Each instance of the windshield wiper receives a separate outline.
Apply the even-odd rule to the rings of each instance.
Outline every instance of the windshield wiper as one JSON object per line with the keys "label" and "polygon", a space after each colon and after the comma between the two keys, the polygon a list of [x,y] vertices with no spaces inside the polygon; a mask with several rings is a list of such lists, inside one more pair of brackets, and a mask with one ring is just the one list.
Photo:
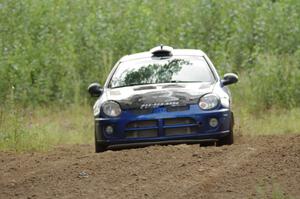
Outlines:
{"label": "windshield wiper", "polygon": [[156,84],[154,83],[135,83],[131,84],[125,85],[113,87],[111,88],[119,88],[131,86],[143,85],[152,84]]}
{"label": "windshield wiper", "polygon": [[164,82],[148,83],[136,83],[125,85],[113,87],[112,86],[112,90],[114,88],[119,88],[131,86],[145,85],[158,84],[174,83],[199,83],[204,81],[185,81],[177,80],[173,80],[169,82]]}
{"label": "windshield wiper", "polygon": [[195,83],[198,82],[196,83],[202,82],[204,81],[189,81],[177,80],[173,80],[167,83]]}

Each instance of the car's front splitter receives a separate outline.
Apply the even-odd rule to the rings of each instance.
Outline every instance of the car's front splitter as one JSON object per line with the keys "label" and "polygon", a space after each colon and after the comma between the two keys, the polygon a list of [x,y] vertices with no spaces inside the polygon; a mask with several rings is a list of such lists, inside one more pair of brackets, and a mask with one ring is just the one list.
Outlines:
{"label": "car's front splitter", "polygon": [[147,146],[154,145],[159,145],[178,144],[182,144],[180,143],[189,144],[197,144],[205,142],[216,142],[221,138],[229,134],[231,132],[229,131],[224,131],[220,132],[207,134],[188,136],[183,137],[183,136],[164,138],[159,138],[148,140],[150,139],[144,140],[112,140],[114,141],[106,140],[98,140],[97,143],[103,145],[107,146],[109,148],[119,148]]}

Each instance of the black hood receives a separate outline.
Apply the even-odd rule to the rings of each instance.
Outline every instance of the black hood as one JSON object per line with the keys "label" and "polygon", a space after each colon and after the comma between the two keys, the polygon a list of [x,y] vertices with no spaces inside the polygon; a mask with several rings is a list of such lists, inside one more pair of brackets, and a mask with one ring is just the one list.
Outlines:
{"label": "black hood", "polygon": [[103,97],[107,99],[104,100],[111,100],[115,101],[119,103],[122,109],[138,109],[136,108],[144,109],[157,107],[162,106],[185,106],[185,105],[198,103],[200,97],[205,94],[213,91],[214,84],[205,82],[203,83],[185,83],[167,84],[145,85],[135,86],[119,88],[110,89],[106,90]]}

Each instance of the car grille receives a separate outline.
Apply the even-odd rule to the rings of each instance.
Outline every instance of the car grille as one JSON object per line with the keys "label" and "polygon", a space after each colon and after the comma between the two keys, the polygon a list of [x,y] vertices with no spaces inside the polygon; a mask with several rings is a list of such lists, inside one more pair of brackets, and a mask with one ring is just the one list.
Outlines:
{"label": "car grille", "polygon": [[129,138],[138,138],[153,137],[157,137],[158,135],[158,125],[157,120],[141,120],[143,121],[138,121],[130,122],[126,127],[126,137]]}
{"label": "car grille", "polygon": [[181,125],[190,124],[194,124],[196,123],[194,119],[190,118],[172,118],[170,119],[164,119],[164,125],[168,126],[173,125]]}
{"label": "car grille", "polygon": [[197,124],[195,120],[191,118],[173,118],[171,119],[165,119],[164,122],[164,132],[165,136],[184,135],[192,134],[197,133]]}
{"label": "car grille", "polygon": [[126,136],[126,138],[138,138],[155,137],[159,136],[159,131],[161,135],[162,136],[166,136],[185,135],[197,133],[198,127],[198,125],[196,121],[192,118],[167,118],[169,119],[155,120],[148,120],[136,121],[128,123],[125,130]]}
{"label": "car grille", "polygon": [[129,138],[140,138],[153,137],[157,137],[158,135],[158,131],[155,129],[151,129],[147,130],[141,130],[127,131],[126,133],[126,137]]}
{"label": "car grille", "polygon": [[169,128],[165,129],[165,136],[170,136],[181,135],[185,135],[197,133],[197,127],[179,127],[177,128]]}
{"label": "car grille", "polygon": [[157,127],[157,121],[155,120],[141,120],[143,121],[138,121],[130,122],[127,126],[127,128],[136,128],[151,127]]}

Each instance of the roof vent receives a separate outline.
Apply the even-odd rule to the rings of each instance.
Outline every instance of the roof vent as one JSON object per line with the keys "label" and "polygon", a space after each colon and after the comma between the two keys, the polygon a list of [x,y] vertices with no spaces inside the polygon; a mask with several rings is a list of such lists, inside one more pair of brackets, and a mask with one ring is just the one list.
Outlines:
{"label": "roof vent", "polygon": [[159,57],[168,56],[172,56],[172,54],[173,48],[169,46],[165,46],[161,44],[160,46],[155,47],[150,50],[150,52],[154,55],[152,56]]}

